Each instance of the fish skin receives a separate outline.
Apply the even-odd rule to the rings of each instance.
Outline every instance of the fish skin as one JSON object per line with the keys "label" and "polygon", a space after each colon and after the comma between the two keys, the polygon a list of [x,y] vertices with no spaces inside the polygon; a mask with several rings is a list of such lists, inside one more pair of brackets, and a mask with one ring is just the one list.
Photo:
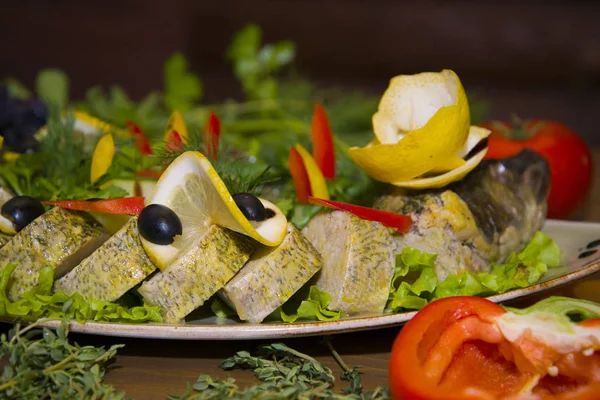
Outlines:
{"label": "fish skin", "polygon": [[529,150],[525,150],[516,156],[500,160],[485,160],[463,179],[443,189],[423,191],[408,191],[399,189],[378,199],[373,206],[378,209],[410,215],[414,224],[406,234],[394,234],[398,253],[405,247],[414,247],[424,252],[436,254],[435,270],[440,281],[449,275],[466,271],[489,272],[493,263],[503,263],[511,253],[522,249],[542,226],[545,219],[547,208],[546,200],[549,192],[550,180],[550,169],[544,158]]}
{"label": "fish skin", "polygon": [[138,230],[137,217],[132,217],[117,233],[112,236],[100,247],[68,273],[54,283],[54,287],[56,291],[60,290],[69,295],[77,292],[85,298],[107,301],[115,301],[148,276],[157,268],[150,260],[141,244]]}
{"label": "fish skin", "polygon": [[329,308],[343,311],[350,316],[382,313],[388,299],[390,286],[395,266],[395,247],[392,237],[392,230],[377,222],[364,220],[344,211],[322,211],[314,216],[302,232],[323,257],[323,266],[315,281],[319,289],[330,294],[332,298]]}
{"label": "fish skin", "polygon": [[17,265],[8,284],[8,298],[12,301],[18,300],[24,292],[37,285],[39,271],[46,265],[51,266],[55,271],[55,278],[59,278],[70,270],[99,246],[107,239],[106,232],[95,220],[85,213],[67,210],[55,207],[33,221],[13,237],[5,246],[0,249],[0,271],[9,263],[13,263]]}
{"label": "fish skin", "polygon": [[260,323],[269,315],[288,300],[322,268],[322,257],[304,236],[288,221],[287,233],[281,244],[275,247],[260,246],[253,254],[251,258],[243,267],[219,292],[219,296],[236,311],[240,319],[252,323]]}
{"label": "fish skin", "polygon": [[202,305],[231,279],[247,261],[254,250],[254,245],[250,238],[227,229],[216,225],[211,225],[204,234],[163,271],[157,273],[144,282],[137,290],[148,304],[160,306],[163,320],[168,323],[179,323],[190,313]]}

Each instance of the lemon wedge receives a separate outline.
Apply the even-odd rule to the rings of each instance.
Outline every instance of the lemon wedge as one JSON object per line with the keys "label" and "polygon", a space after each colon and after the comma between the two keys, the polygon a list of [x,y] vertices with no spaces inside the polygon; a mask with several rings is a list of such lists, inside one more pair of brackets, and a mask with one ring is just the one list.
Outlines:
{"label": "lemon wedge", "polygon": [[441,187],[464,176],[482,160],[478,155],[467,160],[463,158],[490,132],[470,125],[470,114],[468,102],[464,89],[457,75],[452,70],[444,70],[438,73],[429,72],[413,75],[400,75],[392,79],[380,102],[378,110],[373,117],[374,139],[365,147],[353,147],[349,149],[349,156],[374,179],[400,186],[424,188],[431,187]]}
{"label": "lemon wedge", "polygon": [[171,245],[157,245],[140,237],[148,256],[162,271],[214,224],[248,236],[267,246],[277,246],[284,240],[287,227],[287,219],[275,205],[265,199],[259,199],[265,208],[273,212],[271,217],[263,221],[249,221],[238,207],[229,191],[207,158],[199,152],[189,151],[183,153],[174,160],[164,172],[157,183],[152,195],[147,198],[145,204],[160,204],[170,208],[180,218],[182,225],[182,235],[176,237]]}

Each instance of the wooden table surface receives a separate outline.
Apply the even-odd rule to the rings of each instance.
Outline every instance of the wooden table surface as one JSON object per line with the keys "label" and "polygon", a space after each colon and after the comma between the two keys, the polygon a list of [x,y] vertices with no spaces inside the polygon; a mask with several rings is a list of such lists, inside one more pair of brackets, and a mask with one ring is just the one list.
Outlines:
{"label": "wooden table surface", "polygon": [[[256,346],[267,341],[187,341],[128,339],[98,336],[72,334],[73,339],[82,344],[107,345],[124,342],[125,347],[119,351],[114,368],[108,373],[106,381],[120,390],[126,391],[131,398],[144,400],[165,399],[168,394],[183,394],[187,382],[193,383],[199,374],[208,374],[214,376],[226,377],[228,373],[237,380],[240,386],[257,383],[249,371],[224,371],[219,368],[220,362],[240,350],[254,350]],[[400,328],[390,328],[370,331],[337,335],[332,337],[333,345],[349,366],[361,365],[362,377],[366,389],[371,389],[377,386],[387,386],[387,366],[392,343]],[[319,337],[289,339],[281,341],[291,347],[309,354],[333,369],[338,377],[342,372]],[[594,151],[595,169],[595,183],[590,200],[586,206],[583,219],[590,221],[600,222],[600,207],[594,207],[600,200],[600,148]],[[526,300],[527,303],[552,294],[558,294],[570,296],[581,295],[580,281]],[[584,294],[591,300],[600,301],[600,289],[596,292]],[[346,385],[338,380],[338,386]]]}

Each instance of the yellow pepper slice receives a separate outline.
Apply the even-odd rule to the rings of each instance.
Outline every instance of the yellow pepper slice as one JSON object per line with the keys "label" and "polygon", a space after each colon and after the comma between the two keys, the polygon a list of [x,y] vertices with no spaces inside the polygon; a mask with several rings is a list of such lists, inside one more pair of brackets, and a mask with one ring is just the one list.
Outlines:
{"label": "yellow pepper slice", "polygon": [[99,178],[107,172],[112,163],[115,153],[115,147],[113,137],[111,134],[106,134],[100,138],[93,153],[91,166],[90,179],[92,183],[96,182]]}
{"label": "yellow pepper slice", "polygon": [[173,111],[167,123],[167,126],[163,137],[166,142],[169,141],[171,132],[175,130],[180,136],[184,143],[188,135],[188,130],[182,115],[179,111]]}
{"label": "yellow pepper slice", "polygon": [[326,181],[322,173],[311,154],[300,144],[296,144],[295,147],[303,160],[309,179],[311,191],[311,195],[314,197],[327,200],[329,197]]}

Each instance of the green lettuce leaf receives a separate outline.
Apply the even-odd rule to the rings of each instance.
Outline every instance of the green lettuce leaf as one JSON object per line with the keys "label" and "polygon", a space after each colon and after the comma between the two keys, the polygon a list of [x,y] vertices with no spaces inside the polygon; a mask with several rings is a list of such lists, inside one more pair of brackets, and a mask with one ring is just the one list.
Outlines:
{"label": "green lettuce leaf", "polygon": [[488,273],[464,272],[458,275],[450,275],[440,283],[434,270],[436,255],[423,253],[413,248],[404,248],[401,254],[397,255],[395,273],[391,285],[389,299],[385,310],[396,312],[403,310],[417,310],[436,299],[453,296],[487,296],[506,292],[518,288],[527,287],[539,281],[549,268],[560,266],[561,260],[561,252],[557,244],[550,237],[538,231],[534,237],[521,252],[512,254],[503,265],[492,265],[492,270]]}
{"label": "green lettuce leaf", "polygon": [[526,308],[519,309],[505,306],[503,306],[506,310],[515,314],[532,316],[539,315],[549,315],[559,325],[565,327],[571,327],[572,323],[593,318],[600,318],[600,304],[588,300],[580,299],[576,299],[558,296],[553,296],[542,300]]}
{"label": "green lettuce leaf", "polygon": [[288,312],[284,311],[285,305],[276,310],[275,315],[279,314],[280,319],[284,322],[288,323],[292,323],[298,320],[310,320],[327,321],[338,320],[342,316],[342,312],[338,310],[330,310],[327,308],[331,302],[331,294],[321,291],[313,284],[309,289],[309,293],[307,297],[301,301],[298,307],[293,311],[288,309]]}
{"label": "green lettuce leaf", "polygon": [[0,317],[18,318],[29,321],[33,321],[41,318],[54,319],[71,319],[82,323],[88,321],[139,323],[146,322],[163,322],[158,306],[143,306],[126,307],[116,303],[97,300],[87,300],[77,293],[69,296],[60,290],[52,294],[52,288],[54,277],[54,270],[48,266],[42,268],[37,286],[24,293],[21,299],[12,303],[7,297],[7,285],[17,264],[8,264],[0,273]]}

